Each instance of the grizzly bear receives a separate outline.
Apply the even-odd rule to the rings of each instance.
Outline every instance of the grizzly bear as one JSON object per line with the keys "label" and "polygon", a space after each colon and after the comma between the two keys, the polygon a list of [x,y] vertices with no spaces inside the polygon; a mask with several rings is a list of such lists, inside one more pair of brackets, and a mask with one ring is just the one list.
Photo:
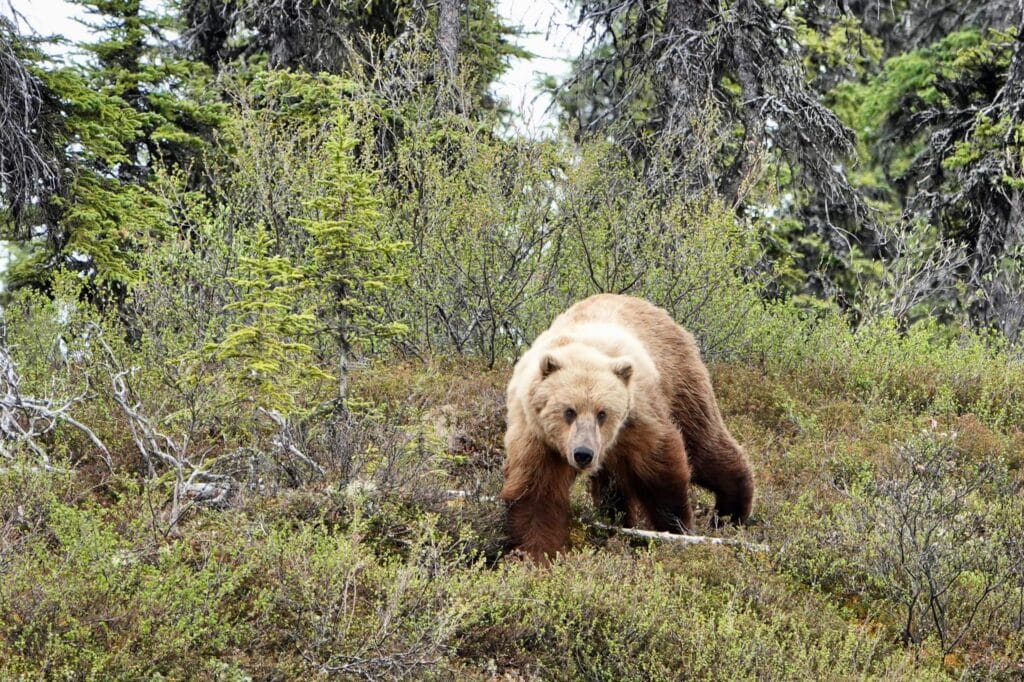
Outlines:
{"label": "grizzly bear", "polygon": [[724,425],[707,371],[693,336],[674,322],[667,312],[643,300],[622,295],[600,294],[579,302],[558,317],[516,364],[508,386],[505,479],[501,496],[508,506],[508,523],[512,546],[542,563],[569,545],[571,486],[580,473],[588,477],[595,504],[619,515],[624,526],[635,526],[645,520],[657,530],[681,533],[693,529],[688,487],[691,481],[714,492],[717,514],[742,523],[750,515],[754,490],[751,468],[745,454]]}

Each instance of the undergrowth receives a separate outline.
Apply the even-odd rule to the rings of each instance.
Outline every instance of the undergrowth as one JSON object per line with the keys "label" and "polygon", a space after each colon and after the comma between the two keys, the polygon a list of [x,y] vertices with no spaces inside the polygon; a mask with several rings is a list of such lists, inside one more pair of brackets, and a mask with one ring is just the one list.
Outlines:
{"label": "undergrowth", "polygon": [[[719,532],[769,543],[768,555],[724,547],[682,548],[631,543],[590,527],[594,513],[581,489],[575,499],[574,551],[547,570],[502,559],[503,518],[492,497],[499,487],[504,372],[447,362],[425,368],[416,363],[376,364],[354,373],[353,384],[367,403],[349,422],[350,463],[300,487],[241,487],[220,509],[196,505],[168,534],[166,490],[158,483],[72,469],[65,458],[40,468],[28,455],[13,455],[0,472],[2,676],[89,679],[266,679],[302,677],[453,679],[847,679],[1012,678],[1022,653],[1020,597],[1020,433],[1000,416],[959,412],[937,397],[923,409],[900,389],[879,398],[849,376],[839,386],[807,370],[757,369],[745,364],[717,363],[711,367],[727,421],[753,457],[760,492],[753,527]],[[924,567],[946,576],[946,622],[961,638],[941,637],[928,609],[907,602],[912,571]],[[938,526],[943,542],[919,557],[899,557],[899,519],[912,513]],[[944,468],[970,462],[954,476],[918,473],[916,453]],[[900,498],[915,475],[927,497]],[[710,496],[697,496],[698,517],[707,519]],[[864,363],[862,371],[888,372],[883,363]],[[454,500],[444,493],[455,488],[472,493]],[[958,492],[958,508],[950,511],[948,494]],[[980,395],[964,393],[965,405],[977,404]],[[912,386],[924,396],[927,378]]]}

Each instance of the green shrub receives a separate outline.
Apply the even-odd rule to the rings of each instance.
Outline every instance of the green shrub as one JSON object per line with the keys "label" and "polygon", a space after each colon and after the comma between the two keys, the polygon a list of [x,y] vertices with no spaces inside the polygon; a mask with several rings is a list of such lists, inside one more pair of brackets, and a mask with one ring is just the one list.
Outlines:
{"label": "green shrub", "polygon": [[3,631],[0,664],[5,678],[44,676],[79,679],[135,679],[159,676],[180,680],[197,674],[212,678],[215,672],[239,679],[238,668],[218,662],[218,656],[228,647],[245,640],[249,632],[234,617],[229,603],[237,597],[248,576],[245,567],[208,561],[194,554],[188,544],[156,545],[130,542],[106,519],[103,508],[71,506],[53,499],[45,509],[45,522],[22,540],[15,553],[7,553],[0,590]]}

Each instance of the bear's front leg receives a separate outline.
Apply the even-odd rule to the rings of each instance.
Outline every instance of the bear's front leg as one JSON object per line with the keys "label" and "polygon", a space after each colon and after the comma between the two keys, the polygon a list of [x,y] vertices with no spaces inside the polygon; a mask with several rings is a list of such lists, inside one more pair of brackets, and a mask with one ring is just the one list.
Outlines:
{"label": "bear's front leg", "polygon": [[539,563],[545,563],[568,546],[570,525],[570,490],[577,473],[562,458],[534,439],[518,440],[513,437],[506,439],[508,458],[504,467],[505,481],[500,497],[508,503],[508,526],[512,547],[526,553]]}
{"label": "bear's front leg", "polygon": [[669,429],[654,451],[641,455],[637,453],[631,463],[632,467],[633,487],[636,496],[644,508],[650,521],[658,531],[676,533],[689,533],[693,527],[692,510],[689,499],[690,471],[682,438],[676,429]]}

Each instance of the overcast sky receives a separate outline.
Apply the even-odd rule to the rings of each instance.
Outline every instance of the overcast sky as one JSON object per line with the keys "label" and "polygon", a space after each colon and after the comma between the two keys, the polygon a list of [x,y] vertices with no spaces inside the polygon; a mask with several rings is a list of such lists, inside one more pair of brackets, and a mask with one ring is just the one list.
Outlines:
{"label": "overcast sky", "polygon": [[[571,15],[564,0],[531,1],[515,0],[498,0],[498,10],[510,25],[521,26],[529,34],[518,37],[517,43],[538,57],[531,60],[516,59],[512,61],[511,67],[494,89],[500,97],[507,99],[512,108],[521,112],[521,132],[534,133],[553,126],[553,118],[545,113],[551,99],[539,94],[535,84],[544,73],[563,77],[568,71],[570,59],[579,53],[582,43],[582,36],[573,31],[570,25]],[[7,1],[40,34],[60,34],[73,41],[89,39],[89,30],[73,18],[80,9],[61,0],[0,0],[0,6],[8,14]]]}

